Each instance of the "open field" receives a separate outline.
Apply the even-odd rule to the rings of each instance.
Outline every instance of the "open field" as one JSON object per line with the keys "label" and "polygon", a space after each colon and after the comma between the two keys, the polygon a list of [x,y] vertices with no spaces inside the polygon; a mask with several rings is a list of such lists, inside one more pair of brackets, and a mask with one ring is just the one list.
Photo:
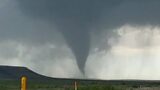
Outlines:
{"label": "open field", "polygon": [[[158,81],[108,81],[92,80],[81,80],[65,79],[53,79],[49,80],[45,80],[47,81],[41,80],[34,80],[28,81],[27,90],[74,90],[74,81],[77,81],[78,90],[160,90],[160,82]],[[0,90],[20,90],[20,80],[3,80],[1,81],[0,82]]]}

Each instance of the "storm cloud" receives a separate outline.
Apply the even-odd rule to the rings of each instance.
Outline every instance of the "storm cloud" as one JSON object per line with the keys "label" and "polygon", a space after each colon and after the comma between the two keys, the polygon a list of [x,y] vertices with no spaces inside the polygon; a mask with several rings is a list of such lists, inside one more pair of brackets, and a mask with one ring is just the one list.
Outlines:
{"label": "storm cloud", "polygon": [[[151,77],[149,73],[152,71],[159,69],[158,64],[159,62],[157,53],[159,53],[159,34],[160,29],[159,28],[160,19],[159,18],[160,14],[159,10],[160,6],[160,1],[158,0],[151,1],[151,0],[105,0],[59,0],[6,0],[4,1],[0,1],[0,47],[0,63],[3,65],[20,65],[29,67],[35,71],[49,76],[66,77],[81,77],[80,71],[81,72],[85,73],[86,77],[90,78],[113,79],[130,78],[147,79]],[[149,62],[151,65],[155,65],[155,67],[150,67]],[[132,65],[133,63],[138,66]],[[159,76],[159,73],[155,74]],[[158,77],[152,78],[157,79]],[[51,73],[50,68],[52,71]],[[117,73],[119,76],[118,78]]]}

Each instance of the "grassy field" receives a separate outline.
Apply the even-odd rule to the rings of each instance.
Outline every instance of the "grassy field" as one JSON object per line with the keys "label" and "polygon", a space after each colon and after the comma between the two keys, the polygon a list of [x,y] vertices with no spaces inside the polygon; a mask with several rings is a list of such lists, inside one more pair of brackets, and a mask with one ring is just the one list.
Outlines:
{"label": "grassy field", "polygon": [[[159,82],[143,81],[93,81],[77,80],[78,90],[160,90],[160,84]],[[40,81],[32,80],[33,81],[28,81],[27,90],[74,90],[74,80],[49,80],[43,81],[45,80]],[[20,80],[1,80],[0,83],[0,90],[20,90]]]}

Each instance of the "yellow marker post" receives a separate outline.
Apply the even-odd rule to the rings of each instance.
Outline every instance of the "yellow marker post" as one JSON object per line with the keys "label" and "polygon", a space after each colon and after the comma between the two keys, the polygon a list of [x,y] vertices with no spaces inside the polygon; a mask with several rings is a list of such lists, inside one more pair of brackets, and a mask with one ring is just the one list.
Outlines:
{"label": "yellow marker post", "polygon": [[21,79],[21,90],[27,90],[27,77],[23,76]]}

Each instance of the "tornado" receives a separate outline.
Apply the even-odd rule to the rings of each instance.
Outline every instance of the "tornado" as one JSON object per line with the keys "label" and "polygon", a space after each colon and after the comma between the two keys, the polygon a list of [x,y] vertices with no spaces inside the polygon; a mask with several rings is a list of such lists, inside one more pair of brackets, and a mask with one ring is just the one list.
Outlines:
{"label": "tornado", "polygon": [[77,64],[81,72],[84,73],[85,62],[86,62],[90,49],[90,32],[92,32],[93,31],[89,29],[93,27],[98,27],[97,24],[98,22],[99,24],[100,13],[106,10],[111,10],[111,8],[115,6],[124,0],[103,0],[99,1],[95,0],[17,0],[19,7],[23,14],[34,19],[40,19],[46,21],[51,24],[54,24],[59,32],[61,32],[66,41],[68,45],[71,49],[77,61]]}
{"label": "tornado", "polygon": [[90,6],[88,6],[88,4],[90,1],[91,0],[86,1],[82,0],[17,0],[19,7],[24,15],[25,15],[34,19],[41,19],[48,22],[48,23],[52,24],[54,23],[58,31],[61,32],[66,41],[68,45],[71,49],[77,61],[77,64],[81,72],[84,73],[84,69],[86,60],[88,56],[90,47],[90,39],[89,28],[91,24],[92,20],[90,19],[92,18],[91,14]]}

